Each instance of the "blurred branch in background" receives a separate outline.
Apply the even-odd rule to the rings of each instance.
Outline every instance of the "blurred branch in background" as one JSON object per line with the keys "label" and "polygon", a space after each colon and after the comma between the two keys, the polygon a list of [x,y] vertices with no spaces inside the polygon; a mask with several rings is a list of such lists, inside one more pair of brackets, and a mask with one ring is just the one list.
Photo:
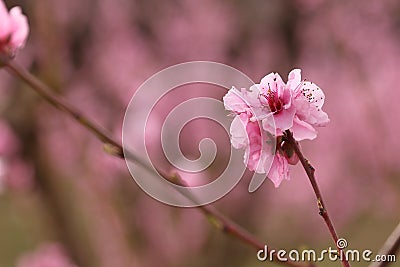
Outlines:
{"label": "blurred branch in background", "polygon": [[[395,229],[390,235],[380,250],[379,249],[378,255],[385,256],[388,258],[387,256],[397,255],[400,247],[400,222]],[[374,262],[368,267],[384,267],[388,266],[393,263],[395,263],[392,261],[383,261],[379,262]]]}

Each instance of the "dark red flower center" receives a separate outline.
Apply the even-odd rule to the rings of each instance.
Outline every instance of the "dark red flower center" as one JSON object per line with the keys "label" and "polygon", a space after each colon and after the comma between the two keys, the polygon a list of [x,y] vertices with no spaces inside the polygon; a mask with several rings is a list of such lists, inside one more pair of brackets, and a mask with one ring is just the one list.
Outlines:
{"label": "dark red flower center", "polygon": [[[283,106],[283,104],[282,100],[278,97],[277,93],[270,90],[268,90],[267,94],[262,94],[261,97],[262,97],[266,100],[266,104],[267,102],[269,107],[272,113],[277,113],[282,110]],[[262,102],[264,102],[263,100]]]}

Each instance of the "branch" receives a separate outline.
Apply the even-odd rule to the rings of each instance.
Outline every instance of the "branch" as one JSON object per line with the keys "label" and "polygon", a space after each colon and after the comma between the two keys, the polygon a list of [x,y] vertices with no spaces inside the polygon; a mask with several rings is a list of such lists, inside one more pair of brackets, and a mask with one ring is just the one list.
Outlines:
{"label": "branch", "polygon": [[[111,155],[117,157],[135,162],[143,167],[152,174],[155,174],[154,169],[149,166],[134,154],[127,150],[124,150],[120,142],[112,138],[105,130],[85,116],[77,109],[63,98],[53,93],[53,90],[43,83],[24,68],[11,61],[4,62],[4,66],[13,74],[18,77],[26,83],[43,98],[49,103],[58,109],[71,117],[97,137],[100,141],[104,143],[104,150]],[[222,232],[233,236],[240,241],[257,249],[263,249],[265,244],[260,241],[246,230],[231,220],[220,213],[214,208],[211,206],[200,206],[199,209],[209,218],[212,225]],[[294,267],[300,267],[311,266],[289,261],[280,261],[277,259],[279,263]],[[164,172],[157,170],[161,176],[168,180],[172,180],[178,177],[175,175],[169,175]]]}
{"label": "branch", "polygon": [[[378,254],[381,256],[386,255],[384,256],[395,255],[399,251],[400,247],[400,222],[395,229],[390,235],[385,242],[381,249],[380,249]],[[389,261],[383,261],[381,262],[374,262],[368,267],[384,267],[388,266],[393,262]]]}
{"label": "branch", "polygon": [[[209,219],[212,224],[219,230],[224,233],[230,234],[245,243],[253,247],[258,250],[263,249],[266,245],[255,238],[255,237],[246,230],[217,211],[214,207],[210,206],[201,206],[199,207],[202,211]],[[276,257],[275,253],[273,256],[275,261],[281,264],[284,264],[288,266],[297,267],[311,267],[316,265],[310,264],[302,264],[290,261],[283,261]],[[268,246],[269,251],[273,250],[278,251],[277,249],[271,248]]]}
{"label": "branch", "polygon": [[[212,206],[208,205],[204,205],[198,207],[205,215],[214,226],[222,232],[229,234],[257,249],[258,250],[264,249],[265,244],[256,239],[256,238],[245,229],[222,214]],[[276,257],[274,253],[273,259],[282,264],[286,264],[288,266],[299,267],[301,266],[314,267],[316,266],[310,263],[306,265],[301,264],[290,261],[283,261]],[[176,183],[182,186],[188,186],[185,182],[180,176],[180,175],[176,173],[171,176],[173,177],[171,181]],[[177,189],[180,193],[186,197],[194,203],[198,203],[194,196],[186,191]],[[278,251],[277,249],[271,248],[268,245],[269,251],[273,250]]]}
{"label": "branch", "polygon": [[[328,228],[332,238],[338,250],[341,252],[340,255],[344,255],[343,250],[337,244],[339,239],[335,229],[329,215],[327,208],[325,204],[320,190],[317,183],[315,176],[315,168],[311,165],[310,161],[306,159],[302,153],[298,144],[289,130],[286,130],[285,134],[286,140],[290,143],[299,159],[310,181],[313,189],[315,193],[317,200],[318,210],[319,208],[319,214],[323,217],[324,221]],[[346,257],[342,257],[342,265],[345,267],[351,267],[347,260]]]}
{"label": "branch", "polygon": [[75,120],[86,128],[99,139],[104,143],[111,145],[118,149],[115,151],[116,155],[122,158],[124,157],[122,147],[120,143],[114,140],[100,127],[80,113],[73,105],[66,101],[62,98],[53,93],[51,89],[30,73],[25,69],[11,61],[9,61],[4,63],[7,68],[15,75],[24,81],[43,98],[52,105],[58,109],[66,113]]}

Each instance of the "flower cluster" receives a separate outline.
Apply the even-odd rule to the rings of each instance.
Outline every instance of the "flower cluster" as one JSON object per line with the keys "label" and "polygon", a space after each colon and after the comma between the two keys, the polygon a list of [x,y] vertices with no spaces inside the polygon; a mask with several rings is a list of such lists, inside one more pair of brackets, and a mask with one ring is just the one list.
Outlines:
{"label": "flower cluster", "polygon": [[16,52],[24,46],[29,32],[29,28],[26,16],[22,14],[20,7],[13,7],[9,13],[4,3],[0,0],[0,53],[1,57],[10,58],[14,56]]}
{"label": "flower cluster", "polygon": [[[284,179],[289,179],[288,163],[293,165],[298,162],[297,156],[285,140],[285,131],[291,131],[296,141],[307,139],[313,140],[318,134],[313,126],[325,126],[329,121],[327,114],[322,109],[325,97],[323,91],[315,84],[301,79],[301,69],[294,69],[289,73],[287,83],[284,83],[279,74],[273,73],[266,75],[261,81],[250,88],[238,90],[234,87],[222,98],[226,109],[233,112],[235,116],[230,129],[232,146],[237,149],[244,148],[245,152],[244,160],[247,167],[252,171],[259,173],[267,173],[269,178],[277,188]],[[276,136],[276,142],[270,141]],[[271,144],[277,144],[271,148]]]}

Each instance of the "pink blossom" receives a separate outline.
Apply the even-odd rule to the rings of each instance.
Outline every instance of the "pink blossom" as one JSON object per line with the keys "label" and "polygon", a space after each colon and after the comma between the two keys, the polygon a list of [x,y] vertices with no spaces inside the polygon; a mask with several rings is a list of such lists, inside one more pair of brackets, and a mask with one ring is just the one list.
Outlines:
{"label": "pink blossom", "polygon": [[261,94],[259,97],[261,104],[269,107],[273,116],[274,120],[266,119],[262,118],[268,117],[269,113],[259,118],[263,120],[263,126],[266,131],[275,131],[273,123],[275,123],[276,131],[278,135],[282,135],[284,131],[291,129],[296,140],[310,139],[311,140],[315,138],[317,133],[313,126],[325,126],[329,121],[327,114],[321,110],[325,97],[321,89],[314,83],[301,80],[301,69],[293,69],[288,76],[288,82],[285,84],[278,73],[271,73],[265,76],[257,86],[260,87]]}
{"label": "pink blossom", "polygon": [[[248,169],[259,173],[267,173],[269,178],[277,188],[284,179],[289,180],[289,173],[288,164],[295,165],[299,160],[293,150],[284,140],[283,135],[286,130],[290,130],[297,141],[305,139],[314,139],[317,133],[313,126],[325,126],[329,121],[328,115],[322,110],[325,97],[321,89],[314,83],[301,80],[301,69],[294,69],[289,73],[287,83],[284,83],[279,74],[271,73],[265,76],[260,83],[253,86],[248,90],[244,89],[239,90],[232,88],[223,98],[225,108],[235,114],[230,130],[232,146],[237,149],[245,149],[244,161]],[[277,137],[276,147],[272,147],[273,141],[274,136]]]}
{"label": "pink blossom", "polygon": [[9,57],[13,57],[18,50],[24,47],[29,31],[28,21],[25,15],[23,15],[20,7],[14,7],[8,12],[6,7],[4,3],[0,0],[0,54],[4,54]]}
{"label": "pink blossom", "polygon": [[245,148],[244,161],[248,169],[259,173],[268,173],[268,178],[274,183],[275,187],[279,186],[283,179],[289,179],[288,162],[279,148],[279,153],[275,153],[275,147],[272,146],[273,142],[273,136],[262,128],[260,124],[255,118],[262,115],[263,111],[267,112],[261,104],[258,97],[259,94],[258,87],[252,87],[252,92],[245,89],[239,90],[232,88],[224,97],[225,108],[235,113],[236,115],[232,122],[230,130],[232,147],[239,149]]}
{"label": "pink blossom", "polygon": [[317,137],[317,133],[313,126],[325,126],[329,121],[328,115],[322,110],[325,98],[323,91],[315,83],[306,81],[301,81],[301,69],[294,69],[289,75],[289,80],[293,82],[289,85],[290,89],[293,93],[293,98],[292,103],[296,110],[295,116],[293,122],[292,132],[296,140],[310,139],[311,140]]}

